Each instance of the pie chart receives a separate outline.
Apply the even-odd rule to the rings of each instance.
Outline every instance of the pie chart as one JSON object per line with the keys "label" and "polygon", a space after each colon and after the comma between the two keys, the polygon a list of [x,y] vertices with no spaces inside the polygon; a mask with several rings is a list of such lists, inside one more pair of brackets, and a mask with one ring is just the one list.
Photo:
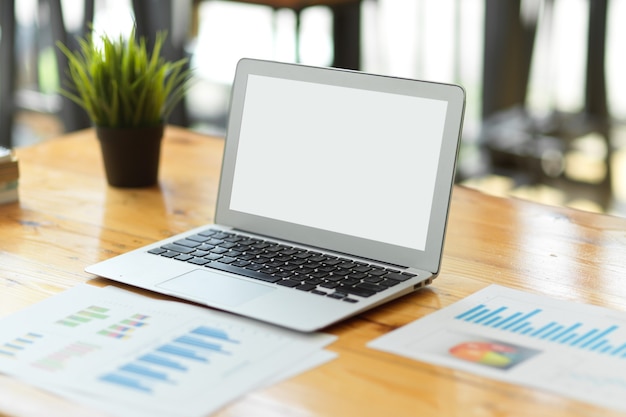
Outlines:
{"label": "pie chart", "polygon": [[520,358],[517,349],[514,347],[502,344],[489,342],[482,342],[470,341],[456,345],[448,351],[455,357],[468,361],[498,368],[507,368],[515,364]]}

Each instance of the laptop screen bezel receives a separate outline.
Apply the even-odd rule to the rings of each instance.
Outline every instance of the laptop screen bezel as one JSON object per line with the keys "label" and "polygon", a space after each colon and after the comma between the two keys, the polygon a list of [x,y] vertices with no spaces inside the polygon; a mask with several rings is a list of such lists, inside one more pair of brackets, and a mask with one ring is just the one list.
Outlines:
{"label": "laptop screen bezel", "polygon": [[[440,266],[461,134],[465,104],[465,91],[459,85],[430,82],[371,74],[354,71],[244,58],[238,62],[231,93],[230,108],[215,219],[216,223],[252,233],[268,236],[309,246],[322,248],[358,257],[396,265],[424,270],[437,274]],[[236,211],[230,208],[231,194],[244,109],[247,81],[250,74],[400,94],[446,101],[447,107],[427,236],[424,250],[418,250],[295,224]],[[372,220],[385,222],[385,218]]]}

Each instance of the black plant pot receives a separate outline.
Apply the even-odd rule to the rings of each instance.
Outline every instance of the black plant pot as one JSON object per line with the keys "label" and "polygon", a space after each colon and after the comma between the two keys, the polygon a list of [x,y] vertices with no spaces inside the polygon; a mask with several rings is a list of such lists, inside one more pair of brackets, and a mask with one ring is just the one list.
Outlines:
{"label": "black plant pot", "polygon": [[117,187],[147,187],[157,183],[160,157],[161,142],[163,137],[164,125],[153,127],[125,128],[96,127],[96,133],[101,147],[103,160],[108,184]]}

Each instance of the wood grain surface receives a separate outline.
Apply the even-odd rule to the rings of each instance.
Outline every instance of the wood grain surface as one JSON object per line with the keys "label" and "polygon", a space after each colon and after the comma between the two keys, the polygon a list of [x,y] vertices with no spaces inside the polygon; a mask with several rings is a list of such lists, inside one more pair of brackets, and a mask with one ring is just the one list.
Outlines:
{"label": "wood grain surface", "polygon": [[[610,411],[578,402],[545,391],[517,386],[369,349],[365,344],[383,334],[444,307],[493,283],[553,297],[626,310],[626,219],[490,196],[465,188],[455,186],[440,276],[427,288],[326,329],[340,338],[328,348],[340,354],[338,359],[286,381],[246,395],[217,413],[220,417],[249,416],[362,416],[598,416],[619,415]],[[163,145],[159,186],[142,189],[118,189],[107,186],[95,134],[91,129],[56,138],[36,146],[18,149],[21,176],[19,202],[0,206],[0,318],[87,280],[94,285],[112,285],[109,281],[91,276],[82,270],[88,265],[213,220],[224,139],[205,136],[180,128],[168,127]],[[101,416],[94,410],[88,410],[2,375],[0,379],[0,416]]]}

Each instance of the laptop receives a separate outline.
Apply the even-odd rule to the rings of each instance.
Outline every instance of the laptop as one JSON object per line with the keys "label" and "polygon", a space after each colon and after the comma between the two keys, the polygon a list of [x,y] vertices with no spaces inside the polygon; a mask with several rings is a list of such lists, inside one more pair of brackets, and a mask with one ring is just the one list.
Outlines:
{"label": "laptop", "polygon": [[318,330],[417,290],[432,282],[439,273],[465,107],[465,93],[461,86],[364,73],[355,71],[244,58],[238,62],[235,72],[214,224],[205,225],[87,267],[85,271],[99,276],[303,332]]}

